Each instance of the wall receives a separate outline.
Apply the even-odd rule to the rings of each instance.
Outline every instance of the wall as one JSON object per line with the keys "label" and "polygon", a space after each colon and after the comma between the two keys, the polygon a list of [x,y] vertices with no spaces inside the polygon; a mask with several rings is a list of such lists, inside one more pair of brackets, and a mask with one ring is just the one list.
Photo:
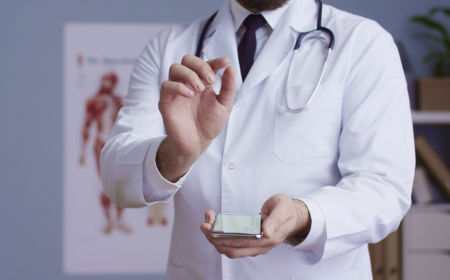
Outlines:
{"label": "wall", "polygon": [[[0,279],[163,279],[163,277],[133,276],[86,276],[68,277],[61,271],[62,239],[62,92],[63,85],[62,60],[63,23],[68,22],[190,22],[200,17],[211,14],[220,7],[222,0],[166,0],[162,1],[142,0],[89,0],[68,1],[46,0],[0,0],[0,189]],[[326,3],[376,20],[398,39],[404,41],[408,53],[412,59],[414,68],[420,76],[429,74],[429,68],[422,66],[420,60],[426,51],[426,43],[410,40],[414,27],[408,21],[409,16],[429,10],[431,6],[448,4],[448,0],[327,0]]]}

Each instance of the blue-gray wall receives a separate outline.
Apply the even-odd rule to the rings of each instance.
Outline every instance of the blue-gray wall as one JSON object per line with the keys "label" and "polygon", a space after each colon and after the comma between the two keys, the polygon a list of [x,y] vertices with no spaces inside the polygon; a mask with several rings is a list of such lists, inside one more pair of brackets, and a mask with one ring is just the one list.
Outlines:
{"label": "blue-gray wall", "polygon": [[[62,271],[62,136],[63,132],[62,118],[63,63],[62,59],[63,23],[69,22],[190,22],[200,17],[208,15],[220,7],[222,0],[80,0],[76,1],[60,0],[0,0],[0,191],[0,279],[161,279],[162,277],[137,276],[133,277],[121,276],[86,276],[68,277]],[[449,4],[447,0],[324,0],[324,2],[345,10],[376,20],[398,39],[406,43],[406,51],[411,56],[413,67],[419,75],[428,75],[430,69],[421,65],[420,59],[426,52],[427,44],[410,39],[415,27],[407,21],[411,15],[427,11],[431,6]]]}

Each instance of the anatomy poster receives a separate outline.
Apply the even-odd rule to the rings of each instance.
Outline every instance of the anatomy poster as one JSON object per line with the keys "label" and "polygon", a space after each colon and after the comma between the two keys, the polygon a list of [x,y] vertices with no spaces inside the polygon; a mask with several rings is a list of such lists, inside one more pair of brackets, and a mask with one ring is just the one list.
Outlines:
{"label": "anatomy poster", "polygon": [[113,204],[104,193],[99,174],[99,156],[120,108],[125,105],[123,99],[126,94],[131,71],[138,57],[152,36],[167,25],[155,24],[138,25],[134,24],[65,24],[64,29],[64,160],[63,270],[69,274],[165,274],[173,220],[173,207],[172,203],[151,206],[139,209],[122,209]]}

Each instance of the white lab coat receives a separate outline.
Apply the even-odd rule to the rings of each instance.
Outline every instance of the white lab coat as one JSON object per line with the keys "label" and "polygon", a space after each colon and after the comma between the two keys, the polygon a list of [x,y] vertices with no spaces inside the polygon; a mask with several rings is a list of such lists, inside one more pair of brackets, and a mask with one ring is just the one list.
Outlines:
{"label": "white lab coat", "polygon": [[[228,0],[222,6],[209,30],[203,53],[204,60],[228,56],[236,70],[237,87],[235,105],[225,128],[193,166],[175,196],[175,217],[167,279],[247,279],[358,280],[372,279],[367,243],[377,242],[396,229],[409,207],[412,182],[415,164],[412,125],[405,79],[397,50],[391,36],[375,22],[323,5],[323,25],[335,32],[336,44],[322,83],[308,110],[298,114],[280,113],[278,109],[284,104],[284,83],[294,44],[299,32],[316,29],[317,7],[314,0],[294,0],[283,18],[277,25],[255,62],[244,83],[241,79],[234,28]],[[133,70],[126,106],[120,112],[118,119],[102,152],[101,162],[102,176],[105,192],[118,205],[124,207],[141,207],[147,205],[142,189],[144,159],[154,160],[158,145],[166,134],[158,107],[160,85],[168,76],[169,67],[187,54],[195,52],[199,35],[206,19],[202,19],[190,25],[178,25],[162,31],[149,42]],[[311,238],[317,239],[320,234],[315,228],[321,219],[324,225],[322,241],[312,247],[300,246],[295,249],[283,243],[265,255],[232,260],[216,252],[199,229],[208,208],[217,212],[258,213],[266,200],[278,192],[304,200],[310,209],[313,222]],[[323,55],[312,43],[305,45],[297,57],[290,86],[292,105],[301,107],[310,96],[323,63]],[[161,178],[152,178],[153,188],[164,188],[170,185]],[[221,70],[215,88],[218,93],[220,86]]]}

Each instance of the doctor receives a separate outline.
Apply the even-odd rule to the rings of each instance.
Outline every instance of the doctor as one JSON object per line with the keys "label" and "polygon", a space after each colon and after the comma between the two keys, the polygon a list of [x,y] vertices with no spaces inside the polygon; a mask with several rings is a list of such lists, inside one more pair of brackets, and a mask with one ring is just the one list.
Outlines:
{"label": "doctor", "polygon": [[[122,108],[101,156],[102,178],[106,194],[120,207],[139,207],[175,199],[175,216],[167,279],[258,279],[359,280],[372,279],[367,243],[378,242],[396,229],[411,204],[410,196],[415,162],[412,127],[406,84],[399,56],[392,37],[375,22],[324,5],[322,12],[315,0],[226,0],[206,30],[199,58],[193,55],[208,17],[189,25],[177,25],[164,30],[152,39],[143,51],[132,73],[126,107]],[[236,213],[262,213],[265,238],[259,240],[214,240],[208,235],[217,212]],[[290,107],[299,108],[306,104],[314,91],[324,63],[327,51],[321,38],[327,43],[332,39],[326,33],[303,43],[292,66],[289,83],[285,86],[296,40],[300,34],[316,29],[320,17],[323,25],[334,33],[335,44],[321,83],[307,110],[296,113],[283,110],[287,92]]]}

